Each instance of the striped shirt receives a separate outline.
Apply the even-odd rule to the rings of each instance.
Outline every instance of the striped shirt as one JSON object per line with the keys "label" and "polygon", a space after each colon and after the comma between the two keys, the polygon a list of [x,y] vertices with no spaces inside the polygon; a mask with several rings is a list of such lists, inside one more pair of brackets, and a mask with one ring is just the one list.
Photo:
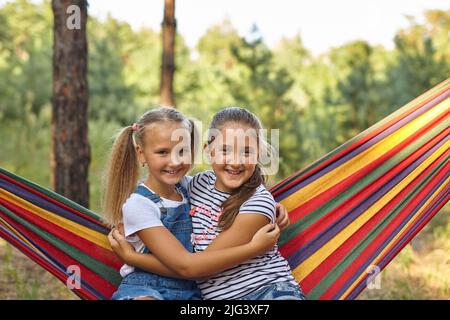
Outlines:
{"label": "striped shirt", "polygon": [[[234,267],[224,271],[204,281],[198,281],[198,285],[202,293],[204,299],[223,300],[240,298],[256,290],[265,285],[283,281],[290,281],[297,285],[287,262],[280,254],[276,245],[274,248],[263,255],[252,258]],[[215,188],[215,174],[211,171],[206,171],[198,174],[192,179],[189,186],[193,227],[192,241],[196,252],[203,251],[220,233],[218,222],[221,212],[221,204],[231,195]],[[255,192],[240,208],[239,214],[252,213],[264,215],[274,224],[275,218],[275,202],[271,194],[262,184]]]}

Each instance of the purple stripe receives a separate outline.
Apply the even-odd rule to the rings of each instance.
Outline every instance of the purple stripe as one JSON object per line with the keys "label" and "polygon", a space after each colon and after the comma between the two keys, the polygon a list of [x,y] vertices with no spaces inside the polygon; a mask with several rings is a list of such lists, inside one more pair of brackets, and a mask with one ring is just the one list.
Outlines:
{"label": "purple stripe", "polygon": [[393,178],[386,184],[382,186],[363,201],[339,218],[328,228],[322,230],[322,232],[313,239],[291,255],[288,259],[290,266],[294,268],[304,261],[337,234],[341,231],[383,196],[395,185],[402,180],[449,139],[450,135],[447,135],[446,137],[401,171],[401,173]]}
{"label": "purple stripe", "polygon": [[[379,254],[392,240],[400,231],[408,221],[410,221],[415,214],[432,195],[442,184],[450,175],[450,171],[446,176],[436,183],[431,190],[419,203],[401,222],[378,248],[370,256],[362,265],[362,266],[358,268],[353,275],[341,288],[332,299],[336,299],[343,295],[346,290],[353,284],[360,275],[364,273],[366,269],[370,264]],[[380,226],[376,226],[372,232],[374,232]],[[425,184],[422,189],[426,187]]]}
{"label": "purple stripe", "polygon": [[[443,195],[428,211],[413,227],[408,233],[404,235],[402,240],[393,247],[381,261],[378,265],[382,271],[387,264],[387,261],[395,254],[397,249],[403,247],[408,243],[405,243],[409,236],[413,234],[424,220],[432,214],[435,209],[439,206],[450,193],[450,188]],[[354,289],[349,295],[346,299],[355,299],[365,287],[365,281],[361,281]]]}
{"label": "purple stripe", "polygon": [[336,160],[327,166],[306,179],[298,183],[286,190],[276,196],[275,199],[278,202],[299,190],[329,172],[366,150],[375,144],[399,129],[400,128],[413,120],[447,98],[450,94],[450,91],[445,93],[432,100],[417,110],[374,137],[349,153]]}
{"label": "purple stripe", "polygon": [[26,200],[35,205],[41,208],[72,221],[91,229],[106,235],[110,231],[105,227],[86,219],[82,216],[74,213],[64,208],[57,205],[52,202],[29,191],[4,179],[0,179],[0,187],[14,194],[20,198]]}

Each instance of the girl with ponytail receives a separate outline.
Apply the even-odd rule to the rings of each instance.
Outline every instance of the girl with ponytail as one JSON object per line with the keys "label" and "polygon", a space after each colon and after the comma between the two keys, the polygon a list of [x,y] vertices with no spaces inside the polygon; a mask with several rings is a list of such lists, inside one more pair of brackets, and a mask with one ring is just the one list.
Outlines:
{"label": "girl with ponytail", "polygon": [[[208,142],[205,146],[213,171],[200,172],[189,181],[190,211],[193,227],[192,240],[196,254],[214,253],[251,244],[265,226],[276,224],[275,214],[276,204],[271,194],[264,186],[264,176],[259,162],[262,154],[267,154],[269,148],[261,133],[262,126],[258,118],[246,109],[233,107],[222,110],[214,116],[208,132]],[[257,300],[286,299],[300,300],[305,298],[299,286],[293,277],[288,262],[281,256],[275,243],[268,250],[240,261],[206,279],[199,279],[197,282],[204,299],[234,299]],[[129,263],[154,272],[164,271],[164,266],[151,254],[137,254],[132,251],[117,232],[114,237],[114,248],[116,253]],[[223,261],[228,259],[224,255],[217,258]]]}

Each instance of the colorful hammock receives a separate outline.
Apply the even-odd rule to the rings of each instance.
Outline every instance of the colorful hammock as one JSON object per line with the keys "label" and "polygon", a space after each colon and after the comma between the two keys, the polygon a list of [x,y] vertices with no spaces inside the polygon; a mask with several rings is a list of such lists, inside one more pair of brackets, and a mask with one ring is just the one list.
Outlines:
{"label": "colorful hammock", "polygon": [[[386,118],[302,170],[285,179],[271,189],[276,200],[284,204],[290,212],[291,225],[280,237],[280,250],[288,260],[295,276],[310,299],[354,299],[366,286],[374,271],[381,271],[414,236],[418,233],[449,199],[450,139],[450,80],[449,78]],[[118,270],[121,264],[112,253],[106,237],[108,230],[98,215],[59,195],[0,168],[0,235],[63,282],[70,281],[73,276],[71,266],[79,266],[81,288],[73,288],[75,294],[85,299],[108,299],[120,281]]]}

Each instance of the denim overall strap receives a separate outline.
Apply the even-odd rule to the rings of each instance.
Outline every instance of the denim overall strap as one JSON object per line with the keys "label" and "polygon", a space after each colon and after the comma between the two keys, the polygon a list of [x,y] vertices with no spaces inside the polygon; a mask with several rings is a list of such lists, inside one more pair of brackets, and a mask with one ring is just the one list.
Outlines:
{"label": "denim overall strap", "polygon": [[182,193],[187,201],[189,202],[189,195],[187,189],[184,187],[179,183],[177,183],[176,186],[179,191],[180,189]]}
{"label": "denim overall strap", "polygon": [[[139,186],[138,186],[135,192],[136,193],[143,196],[147,198],[156,204],[160,203],[161,202],[162,204],[162,200],[161,198],[158,194],[154,193],[147,188],[141,185]],[[143,253],[148,253],[150,252],[146,246],[143,251]],[[162,215],[163,213],[161,209],[163,208],[160,208],[161,212]]]}
{"label": "denim overall strap", "polygon": [[138,186],[135,192],[136,193],[141,195],[149,199],[155,203],[155,204],[161,202],[162,200],[159,195],[152,192],[147,188],[143,186]]}

